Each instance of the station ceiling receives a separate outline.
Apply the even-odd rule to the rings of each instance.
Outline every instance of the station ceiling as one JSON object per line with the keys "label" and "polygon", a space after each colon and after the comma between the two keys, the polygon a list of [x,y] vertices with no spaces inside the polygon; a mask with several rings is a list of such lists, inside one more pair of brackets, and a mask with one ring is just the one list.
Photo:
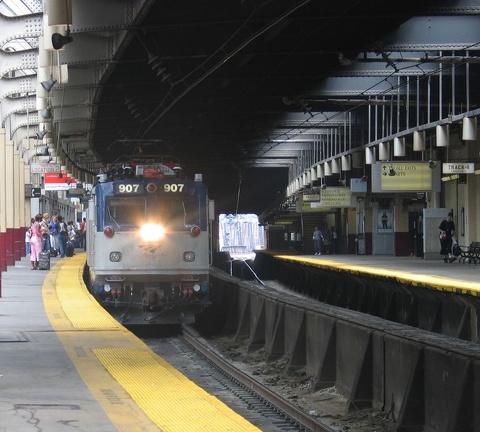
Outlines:
{"label": "station ceiling", "polygon": [[426,11],[427,2],[407,1],[387,3],[373,0],[325,2],[316,0],[245,0],[181,0],[173,2],[155,1],[139,24],[102,91],[93,140],[95,148],[102,159],[107,161],[121,154],[125,149],[111,143],[124,138],[150,138],[163,140],[190,173],[201,171],[219,210],[228,213],[259,213],[276,204],[287,186],[290,165],[295,164],[312,142],[312,134],[302,140],[302,133],[315,126],[316,120],[324,121],[326,117],[315,113],[343,110],[347,107],[317,99],[316,88],[337,70],[341,72],[339,57],[343,55],[346,61],[364,50],[376,49],[379,53],[388,42],[387,35],[413,15]]}
{"label": "station ceiling", "polygon": [[[340,0],[333,2],[314,0],[214,0],[137,1],[87,0],[73,3],[72,41],[59,52],[60,63],[68,64],[69,80],[54,87],[55,126],[61,145],[76,166],[92,171],[132,152],[141,140],[149,140],[160,145],[162,152],[174,155],[181,161],[187,175],[201,172],[220,213],[259,213],[279,203],[289,182],[298,169],[313,163],[312,148],[321,135],[346,126],[346,121],[354,110],[393,87],[396,79],[407,70],[426,75],[428,51],[460,47],[475,40],[475,34],[452,44],[448,38],[458,30],[443,28],[445,16],[477,17],[479,7],[452,1],[415,0],[398,2],[379,0]],[[446,40],[438,42],[435,38],[442,34]]]}

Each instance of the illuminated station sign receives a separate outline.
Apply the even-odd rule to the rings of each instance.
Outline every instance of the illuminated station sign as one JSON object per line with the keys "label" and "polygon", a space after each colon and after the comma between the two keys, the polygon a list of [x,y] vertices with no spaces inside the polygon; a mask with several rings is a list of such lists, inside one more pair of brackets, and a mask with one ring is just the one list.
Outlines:
{"label": "illuminated station sign", "polygon": [[372,192],[439,192],[441,188],[440,175],[440,164],[434,164],[433,166],[428,162],[382,162],[372,165]]}

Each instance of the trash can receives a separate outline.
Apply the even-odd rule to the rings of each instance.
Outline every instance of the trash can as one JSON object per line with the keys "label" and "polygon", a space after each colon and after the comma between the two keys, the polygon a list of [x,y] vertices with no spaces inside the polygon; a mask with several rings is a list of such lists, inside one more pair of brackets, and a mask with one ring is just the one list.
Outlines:
{"label": "trash can", "polygon": [[356,236],[357,250],[357,255],[365,255],[365,238],[364,234],[359,234]]}

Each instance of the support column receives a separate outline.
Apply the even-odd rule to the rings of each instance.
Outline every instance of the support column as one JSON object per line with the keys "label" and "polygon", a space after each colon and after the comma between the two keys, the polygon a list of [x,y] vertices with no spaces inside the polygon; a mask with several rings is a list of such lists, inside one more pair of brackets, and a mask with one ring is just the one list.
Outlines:
{"label": "support column", "polygon": [[13,161],[13,172],[14,204],[13,225],[14,235],[14,261],[20,261],[21,257],[25,255],[25,232],[21,224],[23,211],[22,210],[25,199],[25,190],[24,183],[21,182],[23,171],[23,167],[20,166],[20,154],[18,150],[14,148]]}
{"label": "support column", "polygon": [[5,271],[7,270],[6,259],[6,179],[5,158],[5,154],[6,138],[4,129],[0,129],[0,298],[1,296],[1,272]]}
{"label": "support column", "polygon": [[7,139],[5,147],[5,171],[6,179],[5,184],[6,206],[5,218],[6,220],[6,261],[7,267],[14,265],[15,261],[14,252],[14,214],[15,210],[14,187],[14,145],[12,141],[8,140]]}
{"label": "support column", "polygon": [[[23,217],[23,226],[26,228],[31,226],[32,211],[31,200],[31,196],[24,196]],[[21,162],[20,165],[21,172],[23,171],[23,175],[21,174],[21,184],[28,185],[34,186],[31,179],[30,165],[26,165],[25,162]]]}

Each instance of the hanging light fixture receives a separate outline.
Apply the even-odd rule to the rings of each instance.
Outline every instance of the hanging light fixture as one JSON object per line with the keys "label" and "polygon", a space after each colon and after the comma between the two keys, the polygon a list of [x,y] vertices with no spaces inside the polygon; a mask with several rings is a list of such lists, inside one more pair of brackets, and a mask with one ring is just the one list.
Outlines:
{"label": "hanging light fixture", "polygon": [[45,91],[50,92],[54,85],[56,84],[57,80],[53,79],[53,77],[49,77],[51,78],[47,81],[43,81],[42,80],[41,85],[45,90]]}
{"label": "hanging light fixture", "polygon": [[332,171],[331,166],[329,162],[325,162],[324,167],[324,175],[326,176],[330,176],[332,175]]}
{"label": "hanging light fixture", "polygon": [[425,136],[425,131],[415,131],[413,134],[413,151],[425,151],[426,149]]}
{"label": "hanging light fixture", "polygon": [[60,33],[54,33],[52,36],[52,45],[55,50],[59,50],[63,48],[66,44],[73,42],[73,38],[70,35],[70,30],[68,25],[67,28],[65,32],[65,35],[61,35]]}
{"label": "hanging light fixture", "polygon": [[51,107],[48,107],[46,108],[40,112],[41,116],[45,119],[49,119],[53,117],[52,116]]}
{"label": "hanging light fixture", "polygon": [[477,122],[477,118],[476,117],[470,118],[465,117],[463,120],[462,125],[462,139],[465,141],[475,141],[476,139]]}
{"label": "hanging light fixture", "polygon": [[320,179],[324,177],[324,169],[322,164],[318,164],[320,165],[317,165],[317,178],[321,178]]}
{"label": "hanging light fixture", "polygon": [[48,26],[57,26],[64,25],[67,27],[64,35],[57,33],[53,33],[51,37],[52,45],[55,50],[62,49],[64,45],[70,43],[74,40],[70,35],[70,25],[73,24],[72,15],[72,4],[71,0],[47,0],[46,8],[48,19]]}
{"label": "hanging light fixture", "polygon": [[394,148],[394,156],[400,157],[405,156],[405,139],[404,137],[400,138],[395,136],[393,144]]}
{"label": "hanging light fixture", "polygon": [[365,150],[365,164],[370,165],[372,165],[374,162],[375,157],[374,156],[374,148],[370,147],[367,147]]}
{"label": "hanging light fixture", "polygon": [[383,142],[379,144],[379,160],[381,161],[385,161],[389,160],[389,143],[383,143]]}
{"label": "hanging light fixture", "polygon": [[334,174],[338,174],[340,173],[339,160],[337,159],[333,159],[331,162],[331,172]]}
{"label": "hanging light fixture", "polygon": [[36,132],[36,137],[38,140],[42,140],[45,136],[47,134],[47,130],[43,129],[45,130],[43,130]]}
{"label": "hanging light fixture", "polygon": [[439,147],[445,147],[449,146],[449,129],[448,125],[437,125],[436,128],[436,146]]}
{"label": "hanging light fixture", "polygon": [[351,169],[351,163],[350,156],[348,155],[343,155],[341,158],[341,167],[342,171],[350,171]]}

